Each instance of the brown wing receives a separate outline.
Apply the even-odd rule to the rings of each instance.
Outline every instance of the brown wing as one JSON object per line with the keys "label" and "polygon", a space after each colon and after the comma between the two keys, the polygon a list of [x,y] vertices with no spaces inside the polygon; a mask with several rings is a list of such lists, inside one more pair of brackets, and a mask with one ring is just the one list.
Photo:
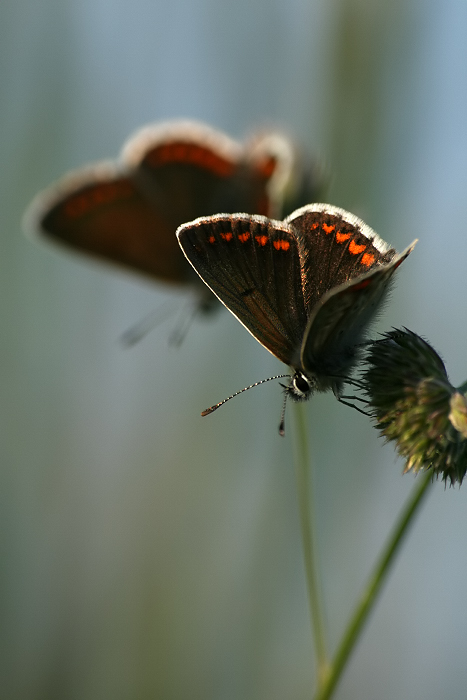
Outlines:
{"label": "brown wing", "polygon": [[175,228],[186,221],[220,212],[242,212],[268,214],[271,208],[268,186],[276,164],[271,153],[259,153],[252,158],[248,150],[224,134],[204,125],[193,122],[176,122],[165,125],[150,126],[142,129],[128,141],[123,150],[123,160],[133,172],[136,181],[151,202]]}
{"label": "brown wing", "polygon": [[167,281],[182,283],[192,279],[191,271],[180,253],[175,236],[175,228],[162,217],[137,187],[132,179],[110,163],[102,163],[69,176],[36,199],[29,212],[29,226],[47,238],[77,251],[136,270]]}
{"label": "brown wing", "polygon": [[331,385],[337,376],[347,375],[355,359],[354,347],[362,341],[366,330],[373,320],[389,288],[395,272],[413,249],[415,242],[400,254],[395,254],[389,263],[376,266],[366,273],[331,289],[320,299],[309,319],[304,337],[301,355],[301,365],[304,369],[319,374],[322,385],[326,385],[325,375],[329,375]]}
{"label": "brown wing", "polygon": [[269,213],[272,207],[271,186],[283,164],[283,160],[265,141],[261,148],[244,148],[224,134],[204,125],[191,122],[170,122],[144,128],[129,140],[122,152],[123,167],[110,163],[99,163],[71,174],[37,198],[28,212],[28,227],[49,239],[82,253],[115,263],[165,281],[201,284],[181,253],[175,236],[176,228],[184,222],[221,211],[242,211],[256,213]]}
{"label": "brown wing", "polygon": [[246,216],[235,215],[202,218],[180,227],[177,233],[182,250],[198,274],[216,295],[261,344],[286,364],[294,364],[299,361],[299,352],[306,319],[300,276],[300,260],[295,236],[285,224],[257,216]]}

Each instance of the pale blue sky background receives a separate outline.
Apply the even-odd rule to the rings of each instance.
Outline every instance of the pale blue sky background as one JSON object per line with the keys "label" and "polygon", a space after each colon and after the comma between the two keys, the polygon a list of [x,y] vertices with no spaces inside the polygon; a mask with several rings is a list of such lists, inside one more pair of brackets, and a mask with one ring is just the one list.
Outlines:
{"label": "pale blue sky background", "polygon": [[[458,1],[256,0],[155,0],[7,0],[0,8],[0,304],[2,322],[0,416],[2,583],[2,685],[13,699],[125,700],[129,698],[274,700],[310,698],[311,649],[292,460],[293,412],[288,413],[286,439],[278,438],[281,391],[271,384],[243,395],[209,418],[200,419],[200,410],[248,384],[281,370],[281,366],[226,312],[211,322],[195,324],[179,351],[168,347],[167,339],[177,319],[169,320],[131,351],[120,348],[119,335],[142,316],[175,295],[160,286],[32,244],[20,234],[20,217],[32,196],[68,170],[101,158],[116,157],[126,137],[144,123],[175,117],[199,118],[238,137],[266,123],[285,127],[326,160],[334,175],[329,200],[358,214],[399,250],[418,236],[418,248],[400,270],[398,283],[379,329],[405,325],[428,338],[444,357],[453,384],[467,379],[467,217],[467,4]],[[446,490],[437,484],[411,534],[335,698],[429,699],[465,697],[467,487]],[[319,543],[331,641],[335,643],[374,558],[412,484],[390,446],[385,447],[365,418],[336,403],[332,396],[318,396],[306,407],[317,477]]]}

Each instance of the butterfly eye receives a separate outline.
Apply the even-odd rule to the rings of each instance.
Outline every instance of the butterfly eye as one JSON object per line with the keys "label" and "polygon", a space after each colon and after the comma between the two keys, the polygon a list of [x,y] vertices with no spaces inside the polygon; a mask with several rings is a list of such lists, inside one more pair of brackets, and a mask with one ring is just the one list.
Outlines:
{"label": "butterfly eye", "polygon": [[313,384],[312,380],[307,377],[301,372],[297,371],[294,375],[290,387],[290,392],[293,399],[300,400],[308,398],[313,389]]}

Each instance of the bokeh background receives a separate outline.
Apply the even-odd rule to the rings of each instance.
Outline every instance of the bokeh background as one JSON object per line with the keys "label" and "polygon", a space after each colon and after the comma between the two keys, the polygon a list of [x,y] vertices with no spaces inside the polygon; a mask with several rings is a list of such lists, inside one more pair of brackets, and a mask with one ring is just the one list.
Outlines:
{"label": "bokeh background", "polygon": [[[21,233],[20,218],[31,197],[66,171],[92,161],[116,156],[128,135],[144,123],[176,117],[201,119],[240,138],[258,125],[282,125],[329,165],[333,178],[328,200],[359,215],[400,250],[417,236],[421,242],[398,274],[398,284],[378,329],[405,325],[428,338],[444,357],[454,385],[467,379],[466,267],[467,253],[467,6],[464,0],[51,0],[4,0],[0,6],[0,300],[2,333],[0,370],[1,676],[2,696],[14,700],[264,699],[309,699],[314,675],[293,466],[293,411],[289,411],[285,440],[277,435],[282,393],[277,385],[267,385],[243,395],[209,418],[200,419],[200,410],[246,385],[281,370],[281,366],[226,311],[210,322],[196,322],[177,351],[167,343],[178,317],[172,317],[130,351],[119,344],[120,334],[146,313],[175,298],[183,308],[184,294],[30,243]],[[415,525],[335,697],[432,700],[465,697],[467,617],[467,490],[449,489],[437,483]],[[384,446],[367,419],[326,396],[315,396],[306,409],[315,466],[318,532],[331,645],[335,644],[375,557],[413,483],[390,445]]]}

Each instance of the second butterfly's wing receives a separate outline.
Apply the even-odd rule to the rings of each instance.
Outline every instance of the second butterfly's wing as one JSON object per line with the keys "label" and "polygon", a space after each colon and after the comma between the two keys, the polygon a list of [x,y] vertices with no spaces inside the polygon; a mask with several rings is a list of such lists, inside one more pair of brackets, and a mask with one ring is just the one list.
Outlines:
{"label": "second butterfly's wing", "polygon": [[147,274],[162,281],[183,284],[194,284],[205,293],[205,289],[181,253],[175,235],[178,226],[199,216],[213,214],[219,211],[248,211],[252,213],[270,213],[272,185],[284,165],[283,153],[272,147],[270,139],[254,150],[248,146],[244,148],[224,134],[200,123],[176,121],[145,127],[131,138],[123,149],[121,166],[108,162],[98,163],[70,174],[36,198],[26,214],[26,228],[70,249]]}
{"label": "second butterfly's wing", "polygon": [[179,243],[185,255],[196,271],[212,291],[262,345],[286,364],[293,365],[299,361],[299,353],[303,330],[306,324],[306,315],[300,278],[300,261],[296,237],[286,224],[257,216],[238,215],[220,215],[198,219],[180,227],[177,232]]}
{"label": "second butterfly's wing", "polygon": [[242,147],[227,136],[205,125],[185,122],[171,122],[144,128],[129,140],[123,151],[122,167],[110,162],[97,163],[71,173],[36,198],[26,214],[26,229],[76,251],[144,273],[166,282],[189,283],[200,288],[204,297],[207,291],[182,254],[175,236],[176,227],[185,221],[221,210],[267,208],[269,204],[265,189],[265,181],[270,175],[258,160],[252,168],[242,161]]}
{"label": "second butterfly's wing", "polygon": [[164,124],[145,127],[135,134],[126,144],[122,153],[123,160],[133,173],[136,182],[161,215],[176,228],[182,223],[198,217],[211,215],[221,211],[245,211],[251,213],[270,214],[270,201],[268,193],[268,184],[276,165],[269,153],[262,153],[251,159],[247,150],[226,135],[206,125],[195,122],[174,121]]}
{"label": "second butterfly's wing", "polygon": [[303,206],[313,202],[321,202],[329,184],[329,175],[326,171],[323,162],[311,158],[304,148],[284,133],[274,130],[265,130],[255,134],[250,138],[245,147],[251,162],[261,169],[264,173],[268,173],[267,180],[267,190],[270,201],[269,212],[253,212],[264,213],[269,217],[281,219]]}
{"label": "second butterfly's wing", "polygon": [[192,278],[190,271],[177,246],[173,228],[158,213],[129,176],[111,162],[102,162],[72,173],[35,198],[26,215],[26,228],[42,237],[65,246],[72,250],[115,263],[165,281],[183,283]]}

